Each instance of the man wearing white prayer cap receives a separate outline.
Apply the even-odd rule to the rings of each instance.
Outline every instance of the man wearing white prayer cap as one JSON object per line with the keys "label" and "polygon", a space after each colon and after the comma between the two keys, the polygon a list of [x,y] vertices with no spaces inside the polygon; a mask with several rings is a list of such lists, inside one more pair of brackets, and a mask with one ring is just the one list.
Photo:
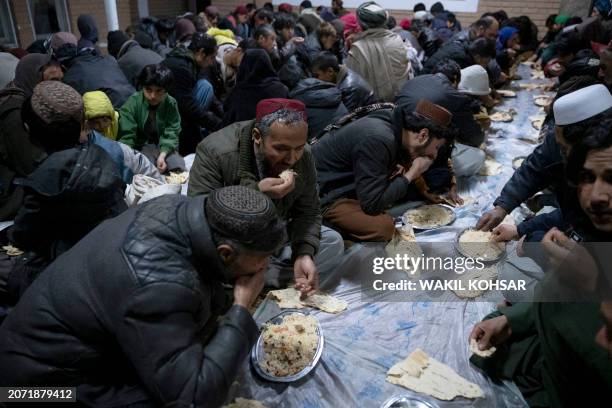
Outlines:
{"label": "man wearing white prayer cap", "polygon": [[576,143],[579,139],[586,136],[586,129],[593,124],[600,121],[604,116],[612,113],[612,95],[606,86],[600,84],[596,84],[575,91],[561,97],[554,102],[553,107],[553,112],[555,120],[555,133],[556,139],[564,156],[567,156],[572,145]]}
{"label": "man wearing white prayer cap", "polygon": [[586,135],[588,128],[612,114],[612,98],[606,87],[600,84],[594,85],[592,77],[577,76],[570,79],[560,86],[557,95],[558,99],[553,103],[553,111],[556,127],[544,130],[545,134],[544,140],[525,160],[506,184],[494,202],[492,209],[484,213],[476,224],[476,229],[490,231],[501,223],[505,216],[534,194],[548,187],[552,186],[561,207],[563,207],[563,187],[566,183],[564,175],[565,161],[571,145]]}

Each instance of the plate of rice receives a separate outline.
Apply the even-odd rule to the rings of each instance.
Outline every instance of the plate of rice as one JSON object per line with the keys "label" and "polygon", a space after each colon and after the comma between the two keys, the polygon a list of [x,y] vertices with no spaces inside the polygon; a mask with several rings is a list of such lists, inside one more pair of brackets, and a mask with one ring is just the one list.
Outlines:
{"label": "plate of rice", "polygon": [[423,230],[428,230],[440,228],[453,223],[456,217],[453,207],[443,204],[432,204],[428,205],[424,205],[407,210],[402,217],[403,224],[410,224],[414,229]]}
{"label": "plate of rice", "polygon": [[320,325],[316,318],[302,311],[294,310],[285,310],[262,325],[261,333],[251,352],[251,362],[258,375],[264,379],[275,382],[292,382],[303,378],[315,368],[322,354],[324,343],[324,339]]}

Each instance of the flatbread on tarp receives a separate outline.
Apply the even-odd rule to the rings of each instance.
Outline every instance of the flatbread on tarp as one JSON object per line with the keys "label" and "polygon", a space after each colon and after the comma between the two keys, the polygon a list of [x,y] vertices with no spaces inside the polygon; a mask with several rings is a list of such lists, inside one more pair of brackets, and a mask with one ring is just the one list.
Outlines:
{"label": "flatbread on tarp", "polygon": [[498,92],[497,93],[502,96],[508,98],[513,98],[517,96],[516,92],[511,90],[505,90],[500,89],[496,91]]}
{"label": "flatbread on tarp", "polygon": [[269,291],[268,297],[276,301],[280,309],[290,308],[301,309],[305,307],[312,307],[328,313],[339,313],[347,309],[348,303],[343,300],[324,293],[317,293],[300,300],[301,292],[294,288],[288,288],[286,289]]}
{"label": "flatbread on tarp", "polygon": [[430,357],[423,351],[417,348],[405,359],[391,367],[387,373],[386,380],[391,383],[399,385],[413,391],[431,396],[438,399],[448,401],[460,396],[467,398],[484,398],[484,393],[478,385],[466,380],[458,374],[451,368],[444,364]]}
{"label": "flatbread on tarp", "polygon": [[485,176],[494,176],[500,174],[502,171],[502,165],[489,156],[487,156],[483,165],[479,171],[478,175]]}
{"label": "flatbread on tarp", "polygon": [[513,120],[513,115],[509,112],[501,111],[493,113],[489,116],[490,120],[496,122],[509,122]]}

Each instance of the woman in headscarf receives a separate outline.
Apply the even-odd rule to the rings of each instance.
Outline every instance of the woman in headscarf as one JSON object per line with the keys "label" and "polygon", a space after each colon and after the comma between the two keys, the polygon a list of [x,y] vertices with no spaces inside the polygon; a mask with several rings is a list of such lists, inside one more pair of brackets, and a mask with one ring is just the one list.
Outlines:
{"label": "woman in headscarf", "polygon": [[288,90],[286,86],[281,83],[276,72],[275,72],[270,59],[266,51],[262,49],[250,49],[245,52],[239,67],[237,75],[236,85],[230,93],[224,104],[225,111],[224,120],[224,125],[228,125],[235,122],[253,119],[256,117],[256,106],[258,102],[264,99],[277,98],[288,98]]}
{"label": "woman in headscarf", "polygon": [[31,95],[35,86],[43,80],[56,80],[61,81],[63,73],[59,63],[46,54],[29,54],[21,59],[17,65],[15,75],[15,79],[0,91],[0,221],[12,220],[20,207],[23,199],[23,189],[13,185],[13,180],[18,177],[24,177],[31,173],[46,156],[42,149],[31,142],[28,133],[23,124],[21,114],[21,108],[23,104]]}

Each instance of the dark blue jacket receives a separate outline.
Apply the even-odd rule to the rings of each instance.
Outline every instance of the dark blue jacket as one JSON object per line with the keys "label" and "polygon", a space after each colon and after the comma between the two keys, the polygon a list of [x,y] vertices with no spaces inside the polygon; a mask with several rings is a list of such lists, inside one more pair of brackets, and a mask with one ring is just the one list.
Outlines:
{"label": "dark blue jacket", "polygon": [[523,202],[541,190],[552,186],[556,192],[559,204],[563,208],[565,199],[564,194],[566,182],[564,160],[555,138],[553,122],[548,120],[545,139],[524,161],[504,187],[494,203],[495,206],[499,206],[509,213]]}

